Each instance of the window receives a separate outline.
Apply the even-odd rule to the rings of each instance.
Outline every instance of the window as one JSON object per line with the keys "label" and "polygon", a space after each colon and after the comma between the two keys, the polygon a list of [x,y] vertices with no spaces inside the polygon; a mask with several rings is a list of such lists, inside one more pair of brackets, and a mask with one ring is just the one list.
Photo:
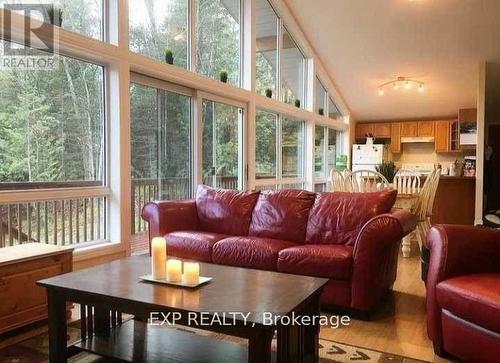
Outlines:
{"label": "window", "polygon": [[328,116],[333,119],[336,119],[342,116],[342,115],[337,106],[331,97],[329,97],[328,102],[328,111],[329,115]]}
{"label": "window", "polygon": [[42,0],[31,0],[23,2],[8,0],[0,0],[0,5],[5,8],[21,14],[27,16],[50,23],[52,23],[50,13],[52,12],[52,8],[56,6],[60,7],[62,16],[58,17],[61,22],[61,27],[95,39],[104,40],[103,27],[103,4],[102,0],[59,0],[50,2]]}
{"label": "window", "polygon": [[256,178],[259,179],[275,178],[276,176],[277,163],[276,156],[277,130],[277,123],[278,115],[276,114],[264,111],[258,111],[256,117],[256,135],[255,139],[256,145]]}
{"label": "window", "polygon": [[153,199],[172,200],[189,198],[192,190],[191,169],[191,96],[143,85],[134,82],[131,87],[131,145],[133,209],[134,217],[134,232],[144,231],[146,227],[140,216],[143,205]]}
{"label": "window", "polygon": [[316,108],[315,112],[316,112],[321,115],[326,115],[325,112],[326,106],[327,92],[325,88],[321,82],[317,77],[316,79]]}
{"label": "window", "polygon": [[327,127],[317,126],[315,128],[314,151],[314,176],[317,178],[324,178],[325,176],[326,149],[325,146],[326,145]]}
{"label": "window", "polygon": [[[104,122],[103,67],[63,56],[47,54],[53,59],[53,67],[42,70],[32,71],[5,68],[0,71],[0,189],[47,188],[75,186],[101,186],[104,181]],[[5,47],[7,42],[1,42],[0,46]]]}
{"label": "window", "polygon": [[239,137],[242,126],[242,109],[234,106],[209,100],[203,100],[203,140],[202,149],[203,171],[203,180],[204,184],[219,188],[232,189],[238,189],[242,185],[240,151],[241,146]]}
{"label": "window", "polygon": [[228,83],[236,86],[240,86],[240,55],[241,51],[240,46],[240,0],[197,0],[197,49],[196,49],[197,61],[196,69],[198,73],[216,79],[220,79],[220,73],[224,71],[228,73]]}
{"label": "window", "polygon": [[306,65],[305,57],[295,43],[293,39],[286,29],[284,27],[283,34],[283,42],[281,58],[281,73],[282,81],[281,79],[282,98],[283,102],[290,104],[294,104],[303,108],[305,104]]}
{"label": "window", "polygon": [[289,118],[283,118],[282,127],[281,153],[282,159],[282,178],[303,178],[304,149],[303,147],[304,141],[304,122]]}
{"label": "window", "polygon": [[188,68],[189,62],[189,55],[188,46],[189,42],[188,19],[188,0],[129,0],[130,42],[130,47],[132,51],[166,62],[166,51],[169,50],[172,54],[173,64],[183,68]]}
{"label": "window", "polygon": [[276,93],[277,89],[276,85],[277,81],[278,61],[278,17],[267,0],[256,0],[256,27],[255,31],[256,37],[256,93],[267,95],[266,93],[272,92],[273,97],[277,97]]}
{"label": "window", "polygon": [[336,167],[336,163],[337,151],[339,146],[337,141],[340,135],[340,133],[334,129],[329,128],[331,129],[328,129],[328,138],[327,161],[327,176],[328,176],[331,170],[338,167]]}

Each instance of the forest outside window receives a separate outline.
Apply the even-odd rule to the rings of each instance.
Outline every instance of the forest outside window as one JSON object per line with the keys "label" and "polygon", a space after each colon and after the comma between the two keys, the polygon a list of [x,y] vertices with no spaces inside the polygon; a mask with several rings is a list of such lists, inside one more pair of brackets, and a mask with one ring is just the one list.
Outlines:
{"label": "forest outside window", "polygon": [[182,68],[189,68],[189,55],[188,0],[129,0],[130,44],[130,49],[135,52],[161,61],[173,64]]}
{"label": "forest outside window", "polygon": [[255,31],[256,41],[256,92],[271,98],[276,98],[277,94],[278,62],[278,33],[279,19],[271,6],[267,0],[256,0],[256,27]]}
{"label": "forest outside window", "polygon": [[283,28],[283,36],[281,58],[281,89],[283,102],[294,105],[298,107],[304,108],[305,104],[306,66],[306,60],[304,56],[289,33],[286,28]]}
{"label": "forest outside window", "polygon": [[[32,0],[26,1],[0,0],[0,6],[25,16],[29,16],[35,19],[60,26],[65,29],[99,40],[104,40],[103,0]],[[52,9],[56,9],[53,13],[57,15],[52,16]]]}
{"label": "forest outside window", "polygon": [[197,58],[196,69],[197,73],[204,75],[217,80],[222,80],[222,73],[227,73],[227,82],[232,85],[236,86],[240,86],[241,40],[241,0],[197,0],[197,6],[196,57]]}
{"label": "forest outside window", "polygon": [[292,118],[284,117],[282,122],[281,143],[282,171],[282,178],[301,178],[305,175],[303,174],[304,158],[304,122]]}
{"label": "forest outside window", "polygon": [[256,179],[265,179],[276,178],[277,166],[276,154],[278,115],[274,113],[258,110],[256,117],[256,135],[255,139],[256,145]]}
{"label": "forest outside window", "polygon": [[132,211],[134,219],[133,233],[145,231],[147,226],[140,216],[143,205],[154,199],[167,200],[178,200],[187,199],[191,196],[192,188],[191,165],[191,97],[187,95],[156,88],[132,82],[131,91],[131,133]]}

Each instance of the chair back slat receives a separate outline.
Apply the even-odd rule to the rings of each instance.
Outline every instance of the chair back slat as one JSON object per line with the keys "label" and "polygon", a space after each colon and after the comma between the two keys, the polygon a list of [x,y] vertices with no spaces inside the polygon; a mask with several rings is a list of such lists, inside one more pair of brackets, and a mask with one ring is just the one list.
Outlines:
{"label": "chair back slat", "polygon": [[421,186],[421,182],[419,174],[411,171],[405,170],[400,170],[396,175],[394,181],[394,185],[397,190],[399,194],[416,194],[420,193]]}
{"label": "chair back slat", "polygon": [[391,187],[391,185],[383,175],[375,171],[369,170],[359,170],[352,173],[345,181],[345,189],[350,192],[358,193],[371,192],[386,189]]}

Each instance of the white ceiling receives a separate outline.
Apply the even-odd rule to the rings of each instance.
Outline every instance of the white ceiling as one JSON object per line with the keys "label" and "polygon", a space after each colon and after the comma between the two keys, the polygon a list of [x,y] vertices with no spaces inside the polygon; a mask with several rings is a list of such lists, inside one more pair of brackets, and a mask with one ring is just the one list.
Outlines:
{"label": "white ceiling", "polygon": [[[306,36],[324,64],[326,69],[357,120],[373,120],[415,118],[428,118],[455,115],[459,108],[476,107],[479,62],[500,59],[500,0],[285,0],[293,13]],[[392,80],[398,76],[404,76],[424,81],[427,87],[423,94],[402,90],[395,92],[389,88],[383,97],[377,95],[376,89],[379,84]]]}

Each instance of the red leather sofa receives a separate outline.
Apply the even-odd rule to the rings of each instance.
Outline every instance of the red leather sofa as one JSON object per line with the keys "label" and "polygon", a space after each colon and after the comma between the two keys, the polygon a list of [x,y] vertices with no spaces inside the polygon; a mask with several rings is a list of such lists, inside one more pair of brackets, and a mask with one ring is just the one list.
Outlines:
{"label": "red leather sofa", "polygon": [[161,201],[149,203],[143,208],[142,216],[149,224],[150,237],[163,236],[168,240],[168,255],[213,263],[330,278],[322,296],[322,304],[367,312],[373,309],[386,292],[392,287],[396,275],[399,241],[414,228],[417,220],[407,211],[392,211],[397,191],[385,191],[373,193],[313,193],[301,190],[260,191],[246,192],[216,189],[200,185],[195,200],[177,201]]}
{"label": "red leather sofa", "polygon": [[427,314],[428,334],[433,343],[436,354],[443,356],[450,355],[467,362],[500,362],[500,230],[476,228],[469,226],[455,226],[445,225],[433,227],[427,235],[427,244],[430,250],[430,262],[427,280]]}

